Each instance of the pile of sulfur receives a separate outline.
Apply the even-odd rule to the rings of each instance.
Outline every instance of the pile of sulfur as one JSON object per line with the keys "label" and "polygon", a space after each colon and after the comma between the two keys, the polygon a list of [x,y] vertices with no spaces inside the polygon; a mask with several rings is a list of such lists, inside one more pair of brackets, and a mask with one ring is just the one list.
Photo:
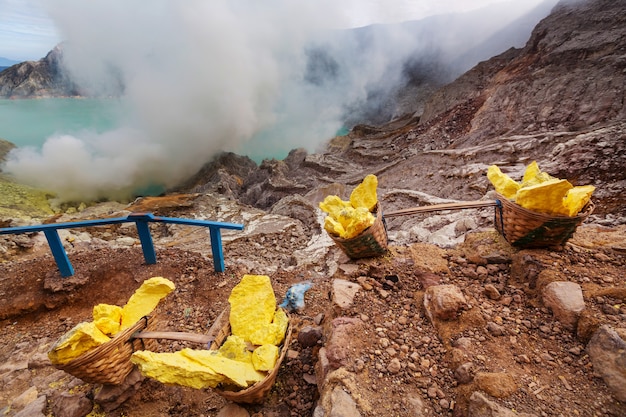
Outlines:
{"label": "pile of sulfur", "polygon": [[498,193],[522,207],[535,212],[558,216],[576,216],[590,200],[595,187],[591,185],[579,186],[573,186],[568,180],[555,178],[540,170],[537,163],[534,161],[527,166],[520,184],[502,172],[498,166],[493,165],[488,168],[487,176]]}
{"label": "pile of sulfur", "polygon": [[161,277],[153,277],[143,282],[123,307],[106,304],[98,304],[93,309],[93,321],[80,323],[64,335],[56,342],[48,353],[49,358],[53,364],[64,364],[111,340],[116,334],[136,324],[141,318],[150,314],[161,300],[176,287],[169,279]]}
{"label": "pile of sulfur", "polygon": [[358,236],[375,222],[375,217],[373,213],[377,208],[378,203],[377,198],[377,191],[378,181],[375,175],[370,174],[366,176],[362,182],[352,191],[349,201],[341,200],[340,196],[332,195],[327,196],[319,205],[320,209],[327,213],[324,223],[324,227],[327,232],[333,236],[348,239]]}
{"label": "pile of sulfur", "polygon": [[168,385],[184,386],[199,389],[220,387],[236,389],[246,388],[264,379],[269,371],[274,370],[280,355],[280,345],[284,340],[289,320],[284,310],[277,308],[276,298],[268,276],[258,275],[245,275],[233,289],[229,297],[231,333],[218,350],[195,349],[187,348],[171,353],[167,352],[159,353],[148,351],[140,351],[133,353],[131,360],[144,375]]}

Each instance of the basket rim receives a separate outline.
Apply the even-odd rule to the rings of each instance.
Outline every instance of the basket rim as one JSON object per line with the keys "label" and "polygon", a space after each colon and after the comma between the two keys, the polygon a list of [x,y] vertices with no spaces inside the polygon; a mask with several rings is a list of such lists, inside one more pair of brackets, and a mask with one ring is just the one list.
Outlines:
{"label": "basket rim", "polygon": [[536,217],[546,219],[552,219],[575,220],[584,219],[590,215],[595,209],[595,205],[592,199],[587,202],[576,216],[570,216],[554,214],[550,214],[533,211],[523,207],[511,200],[496,192],[496,201],[503,205],[507,205],[527,216],[532,217]]}
{"label": "basket rim", "polygon": [[136,332],[148,326],[149,316],[144,316],[133,325],[116,334],[111,340],[100,345],[65,363],[54,364],[57,369],[68,370],[81,368],[93,361],[98,360],[107,355],[120,345],[129,341]]}

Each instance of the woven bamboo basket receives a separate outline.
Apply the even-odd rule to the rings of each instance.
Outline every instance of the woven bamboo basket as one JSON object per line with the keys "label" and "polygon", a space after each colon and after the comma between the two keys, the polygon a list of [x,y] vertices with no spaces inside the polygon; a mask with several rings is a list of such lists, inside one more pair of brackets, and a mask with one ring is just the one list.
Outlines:
{"label": "woven bamboo basket", "polygon": [[[226,399],[236,403],[253,404],[259,404],[263,402],[274,384],[281,364],[290,345],[292,329],[291,318],[289,318],[289,323],[282,346],[280,347],[281,353],[273,369],[268,373],[264,379],[247,388],[240,390],[231,390],[225,387],[217,387],[212,389],[218,394]],[[225,340],[231,333],[230,323],[228,319],[216,337],[210,348],[213,350],[218,349]]]}
{"label": "woven bamboo basket", "polygon": [[117,334],[109,341],[64,364],[53,364],[56,368],[64,371],[88,383],[110,384],[114,385],[122,383],[134,367],[130,360],[132,353],[137,350],[153,350],[157,346],[155,341],[132,338],[134,334],[152,326],[152,320],[148,317],[144,317],[134,325]]}
{"label": "woven bamboo basket", "polygon": [[573,217],[557,216],[534,212],[526,209],[498,194],[497,198],[500,205],[495,208],[495,227],[512,246],[520,248],[560,248],[572,237],[578,226],[584,222],[593,211],[595,207],[592,201],[586,204],[578,215]]}
{"label": "woven bamboo basket", "polygon": [[377,204],[375,211],[376,216],[375,221],[372,225],[356,237],[345,239],[329,234],[332,240],[345,252],[348,257],[354,259],[379,256],[385,254],[387,250],[388,239],[386,225],[384,221],[380,204]]}

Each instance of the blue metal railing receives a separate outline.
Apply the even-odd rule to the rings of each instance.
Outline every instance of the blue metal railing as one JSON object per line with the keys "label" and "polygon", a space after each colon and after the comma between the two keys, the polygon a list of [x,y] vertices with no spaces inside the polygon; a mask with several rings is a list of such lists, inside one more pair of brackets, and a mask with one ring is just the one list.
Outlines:
{"label": "blue metal railing", "polygon": [[148,224],[150,222],[156,222],[207,227],[209,228],[214,267],[216,272],[224,272],[225,269],[221,236],[221,229],[242,230],[244,226],[240,224],[190,219],[155,216],[151,213],[132,213],[126,217],[68,222],[5,228],[0,228],[0,234],[15,234],[39,232],[43,232],[46,238],[61,275],[65,277],[73,276],[74,271],[58,233],[58,229],[63,229],[134,222],[136,225],[145,261],[149,264],[156,264],[156,254]]}

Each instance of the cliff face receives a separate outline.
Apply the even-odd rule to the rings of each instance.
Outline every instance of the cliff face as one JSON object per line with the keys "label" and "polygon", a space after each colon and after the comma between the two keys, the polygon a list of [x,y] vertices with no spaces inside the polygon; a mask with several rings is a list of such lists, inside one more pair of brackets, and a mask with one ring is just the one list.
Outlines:
{"label": "cliff face", "polygon": [[511,51],[481,64],[435,94],[426,106],[421,123],[426,123],[442,112],[475,97],[485,97],[484,104],[477,110],[464,143],[474,143],[486,137],[507,134],[524,134],[542,131],[567,130],[574,131],[621,119],[626,116],[624,103],[626,75],[626,19],[624,3],[606,0],[596,1],[560,2],[551,14],[537,25],[525,47],[518,51]]}
{"label": "cliff face", "polygon": [[11,66],[0,73],[0,97],[7,98],[26,98],[59,97],[76,96],[80,94],[75,84],[69,80],[67,76],[62,69],[62,63],[63,55],[61,46],[57,46],[39,61],[27,61]]}

